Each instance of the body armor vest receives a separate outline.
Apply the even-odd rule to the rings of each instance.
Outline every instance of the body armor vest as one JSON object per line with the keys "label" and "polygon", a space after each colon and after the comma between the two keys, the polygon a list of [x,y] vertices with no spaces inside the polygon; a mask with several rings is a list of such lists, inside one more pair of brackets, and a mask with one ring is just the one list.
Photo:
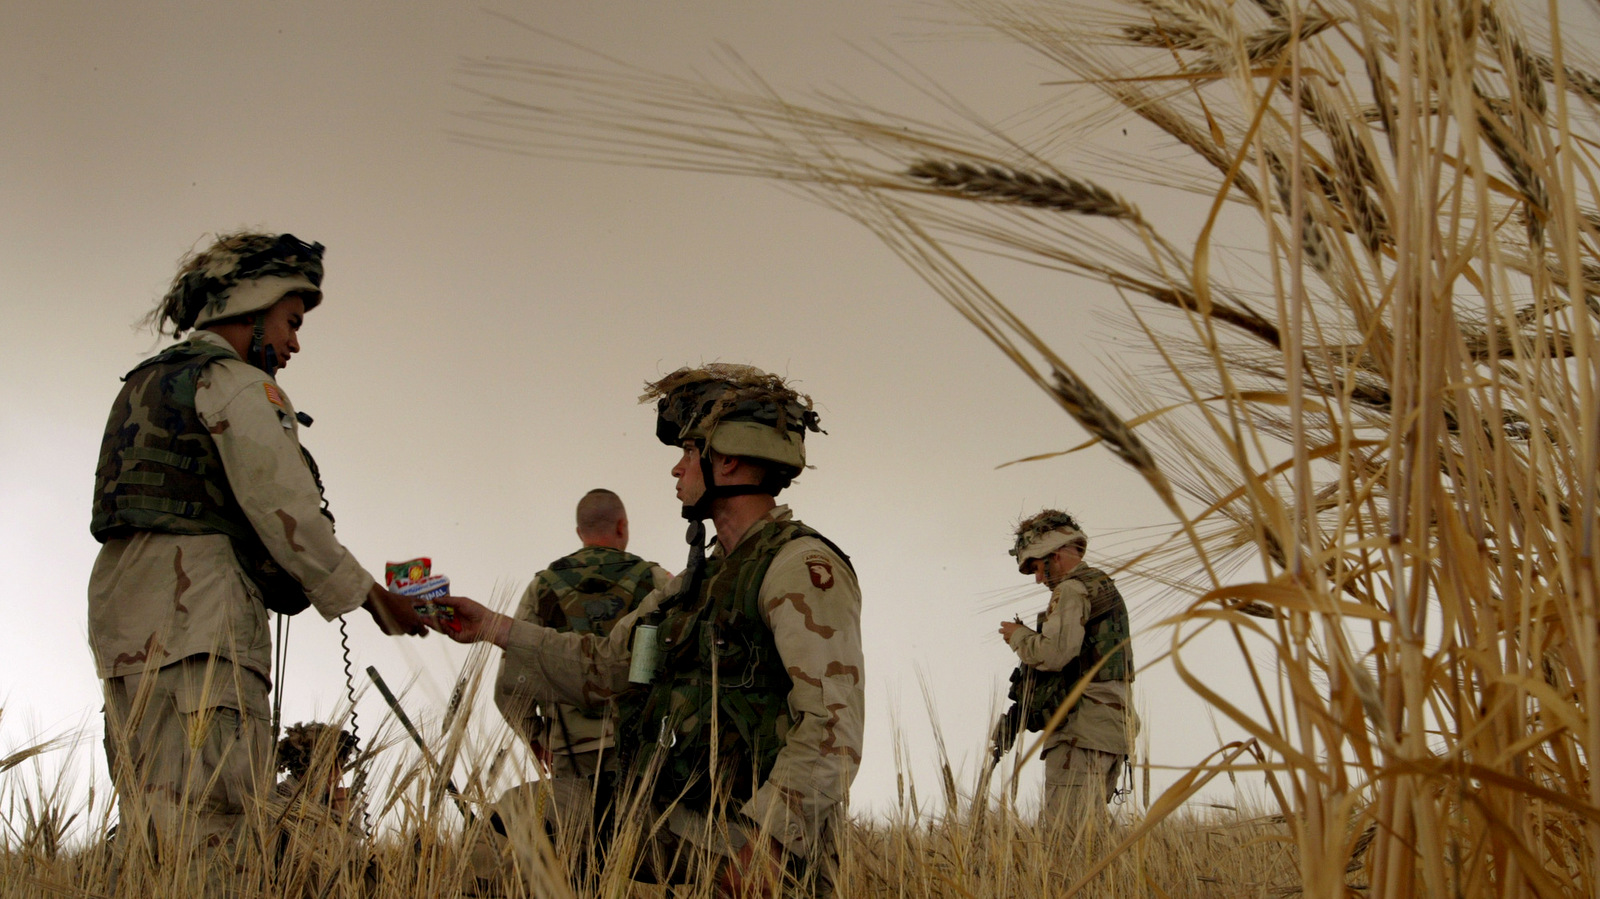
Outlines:
{"label": "body armor vest", "polygon": [[809,536],[827,539],[799,521],[768,522],[725,557],[707,559],[702,589],[666,610],[658,627],[661,664],[651,685],[638,687],[621,697],[622,762],[637,774],[656,763],[654,794],[663,802],[680,801],[693,810],[707,810],[714,797],[749,797],[769,773],[792,725],[786,700],[793,684],[759,608],[761,583],[778,551],[790,541]]}
{"label": "body armor vest", "polygon": [[[555,561],[538,577],[535,595],[535,614],[544,625],[558,631],[591,634],[604,638],[618,619],[630,612],[654,589],[653,563],[627,552],[606,547],[586,547]],[[604,713],[604,706],[588,707],[560,704],[561,708],[590,719],[600,719]],[[565,721],[559,726],[565,731]]]}
{"label": "body armor vest", "polygon": [[[124,385],[114,405],[103,439],[96,474],[92,534],[100,542],[138,530],[187,535],[228,534],[242,566],[259,588],[265,605],[272,610],[293,615],[310,605],[300,585],[274,562],[232,493],[214,440],[199,416],[195,404],[196,389],[205,367],[215,360],[237,358],[230,350],[203,341],[189,340],[178,344],[139,364],[124,377]],[[320,491],[322,487],[315,462],[302,447],[301,451]],[[322,513],[333,520],[324,503]]]}
{"label": "body armor vest", "polygon": [[108,422],[97,467],[91,533],[101,542],[126,530],[149,530],[179,534],[224,534],[240,539],[253,531],[231,492],[214,440],[200,420],[195,405],[196,387],[205,366],[218,358],[234,358],[230,351],[204,342],[186,340],[141,363],[126,375]]}
{"label": "body armor vest", "polygon": [[536,592],[536,614],[545,625],[559,631],[606,636],[617,619],[631,611],[654,589],[653,563],[626,552],[605,547],[584,547],[578,551],[555,561],[541,574]]}
{"label": "body armor vest", "polygon": [[[1111,578],[1099,569],[1082,566],[1067,576],[1084,584],[1087,592],[1089,607],[1082,647],[1076,657],[1059,671],[1042,671],[1020,663],[1012,673],[1009,697],[1023,709],[1022,722],[1028,731],[1040,731],[1063,703],[1087,672],[1103,659],[1107,660],[1094,674],[1093,681],[1133,681],[1134,669],[1130,642],[1131,628],[1125,603]],[[1036,629],[1042,629],[1049,610],[1038,615]]]}

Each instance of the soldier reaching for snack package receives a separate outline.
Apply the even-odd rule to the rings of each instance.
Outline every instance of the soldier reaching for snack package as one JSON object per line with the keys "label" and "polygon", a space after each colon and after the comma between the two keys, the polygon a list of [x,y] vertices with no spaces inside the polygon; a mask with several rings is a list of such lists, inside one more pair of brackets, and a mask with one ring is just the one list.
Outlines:
{"label": "soldier reaching for snack package", "polygon": [[[618,801],[640,800],[653,814],[629,823],[640,828],[639,879],[673,883],[713,878],[722,895],[825,894],[831,891],[847,792],[859,766],[863,735],[864,701],[859,589],[849,559],[827,539],[795,519],[774,499],[805,467],[804,435],[821,430],[810,400],[775,376],[747,366],[718,364],[675,372],[649,386],[644,401],[657,400],[657,438],[682,453],[672,471],[689,526],[690,558],[685,572],[618,621],[607,636],[563,632],[495,613],[456,596],[455,639],[492,641],[506,650],[497,694],[582,705],[609,703],[618,711],[617,753],[624,778]],[[703,522],[711,518],[716,542],[707,558]]]}
{"label": "soldier reaching for snack package", "polygon": [[[623,502],[613,491],[598,487],[585,493],[576,507],[576,533],[583,546],[540,571],[526,589],[515,615],[516,619],[566,632],[605,637],[619,618],[634,610],[648,594],[667,585],[672,575],[659,565],[627,552],[631,530]],[[552,817],[566,819],[585,830],[605,822],[617,771],[612,710],[606,704],[534,703],[529,695],[514,688],[517,676],[508,656],[503,656],[494,699],[508,722],[521,734],[550,773],[554,802]]]}
{"label": "soldier reaching for snack package", "polygon": [[381,587],[336,538],[315,464],[299,443],[299,427],[310,419],[296,412],[274,376],[300,348],[298,331],[307,312],[321,303],[322,246],[282,235],[241,232],[225,236],[184,260],[168,292],[146,319],[159,332],[191,336],[132,368],[111,410],[97,465],[91,531],[102,546],[91,573],[88,592],[88,636],[105,692],[106,751],[120,804],[119,846],[154,838],[153,851],[172,852],[180,835],[199,847],[233,847],[252,801],[273,788],[268,702],[271,650],[268,610],[292,614],[312,605],[327,620],[364,607],[386,634],[426,633],[408,600]]}
{"label": "soldier reaching for snack package", "polygon": [[1018,657],[1010,693],[1013,705],[996,727],[995,760],[1011,747],[1020,728],[1041,732],[1083,678],[1090,680],[1059,726],[1046,739],[1042,759],[1047,769],[1043,818],[1072,827],[1105,810],[1130,753],[1132,735],[1139,725],[1129,702],[1134,671],[1126,604],[1109,575],[1082,562],[1088,539],[1074,519],[1063,511],[1045,510],[1019,523],[1011,552],[1022,571],[1051,589],[1051,599],[1032,630],[1018,620],[1002,622],[998,631]]}

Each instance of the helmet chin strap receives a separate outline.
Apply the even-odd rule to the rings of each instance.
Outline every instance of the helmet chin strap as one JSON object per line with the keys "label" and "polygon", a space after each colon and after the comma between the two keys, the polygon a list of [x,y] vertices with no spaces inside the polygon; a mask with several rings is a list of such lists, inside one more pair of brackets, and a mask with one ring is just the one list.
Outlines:
{"label": "helmet chin strap", "polygon": [[[704,489],[700,497],[692,504],[687,504],[682,507],[682,517],[691,522],[702,522],[712,515],[711,505],[716,499],[735,496],[758,494],[768,495],[772,491],[760,484],[740,484],[724,485],[716,483],[708,446],[702,444],[699,451],[699,461]],[[704,543],[703,527],[699,542]]]}
{"label": "helmet chin strap", "polygon": [[274,375],[280,366],[275,347],[266,344],[264,328],[265,314],[257,314],[252,317],[252,339],[248,354],[248,361],[264,371],[270,375]]}
{"label": "helmet chin strap", "polygon": [[712,513],[712,503],[718,498],[770,492],[760,485],[743,484],[729,485],[716,484],[708,447],[701,443],[698,455],[704,488],[700,497],[692,504],[682,506],[682,517],[690,523],[685,536],[689,547],[689,556],[682,580],[680,595],[693,595],[699,586],[706,560],[707,539],[705,521]]}

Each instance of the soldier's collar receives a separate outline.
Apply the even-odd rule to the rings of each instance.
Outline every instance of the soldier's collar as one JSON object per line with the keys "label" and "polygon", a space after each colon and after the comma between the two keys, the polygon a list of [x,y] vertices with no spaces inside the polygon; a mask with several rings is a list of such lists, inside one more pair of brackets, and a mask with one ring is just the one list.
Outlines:
{"label": "soldier's collar", "polygon": [[[788,506],[784,504],[779,504],[751,523],[730,548],[730,553],[768,524],[791,520],[793,516]],[[712,552],[721,556],[722,544],[720,540],[712,539]]]}
{"label": "soldier's collar", "polygon": [[228,350],[229,354],[236,358],[241,358],[233,346],[221,335],[205,328],[192,330],[185,340],[189,342],[201,342]]}

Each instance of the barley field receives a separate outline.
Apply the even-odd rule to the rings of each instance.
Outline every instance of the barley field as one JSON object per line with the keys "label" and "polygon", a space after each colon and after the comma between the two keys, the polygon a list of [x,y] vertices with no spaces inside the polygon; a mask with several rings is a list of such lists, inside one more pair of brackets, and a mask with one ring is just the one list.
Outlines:
{"label": "barley field", "polygon": [[[955,1],[947,15],[1007,41],[1050,73],[1055,99],[1009,130],[952,101],[948,124],[766,83],[753,71],[721,81],[660,75],[599,57],[585,69],[498,58],[462,64],[479,102],[461,139],[488,149],[769,179],[838,210],[881,240],[1086,432],[1075,452],[1111,452],[1134,469],[1172,518],[1166,538],[1117,563],[1122,572],[1166,585],[1175,595],[1163,658],[1214,712],[1250,735],[1204,759],[1160,795],[1123,807],[1107,826],[1072,838],[1038,831],[986,782],[933,784],[942,811],[854,821],[846,838],[839,896],[1342,896],[1587,897],[1600,894],[1600,785],[1589,772],[1600,734],[1600,582],[1596,570],[1600,417],[1600,70],[1568,18],[1593,23],[1594,3],[1141,0],[1051,3]],[[234,875],[241,895],[459,895],[481,824],[443,797],[442,779],[415,762],[392,762],[367,804],[378,827],[369,841],[322,821],[305,823],[313,847],[266,865],[283,823],[262,822],[256,851]],[[113,883],[110,852],[94,838],[112,818],[102,795],[82,802],[54,784],[28,780],[22,753],[4,761],[3,895],[189,895],[206,876],[197,866],[124,864]],[[1097,325],[1138,339],[1140,353],[1078,365],[1051,348],[1040,324],[981,275],[1001,262],[1046,271],[1063,284],[1106,284],[1120,301]],[[513,894],[618,896],[659,889],[630,885],[623,860],[589,876],[573,847],[550,846],[533,830],[508,837],[519,875],[500,886]],[[1230,634],[1251,675],[1248,705],[1208,679],[1207,666],[1184,652],[1199,631]],[[1205,782],[1246,772],[1269,787],[1258,806],[1211,810],[1191,802]],[[469,809],[497,763],[493,753],[451,752],[447,733],[436,752],[456,759]],[[1062,134],[1128,128],[1149,152],[1099,152]]]}
{"label": "barley field", "polygon": [[[30,773],[30,751],[59,751],[59,746],[32,747],[0,761],[0,803],[6,822],[0,842],[0,895],[9,897],[95,896],[152,898],[202,895],[380,898],[476,896],[533,897],[715,896],[710,877],[671,888],[631,881],[642,820],[627,817],[608,833],[610,849],[602,867],[589,846],[575,845],[569,832],[553,843],[540,820],[514,816],[500,803],[502,837],[490,820],[500,790],[489,783],[515,783],[521,776],[508,761],[505,739],[475,748],[470,694],[445,731],[428,735],[433,760],[410,748],[404,736],[385,732],[372,739],[373,759],[358,777],[375,785],[360,804],[336,808],[309,802],[294,806],[261,802],[239,843],[219,854],[165,843],[159,857],[125,833],[115,832],[116,813],[105,795],[84,794]],[[1282,814],[1239,806],[1181,809],[1146,828],[1134,801],[1116,806],[1112,817],[1076,834],[1041,827],[1032,813],[1018,814],[1002,790],[977,802],[944,763],[942,783],[922,786],[904,781],[898,808],[888,815],[852,820],[842,839],[837,895],[870,897],[989,897],[1031,895],[1283,896],[1299,892],[1295,850]],[[327,762],[335,730],[313,750],[312,769]],[[1361,889],[1360,866],[1351,867],[1350,884]],[[272,796],[272,784],[262,784],[259,795]]]}

